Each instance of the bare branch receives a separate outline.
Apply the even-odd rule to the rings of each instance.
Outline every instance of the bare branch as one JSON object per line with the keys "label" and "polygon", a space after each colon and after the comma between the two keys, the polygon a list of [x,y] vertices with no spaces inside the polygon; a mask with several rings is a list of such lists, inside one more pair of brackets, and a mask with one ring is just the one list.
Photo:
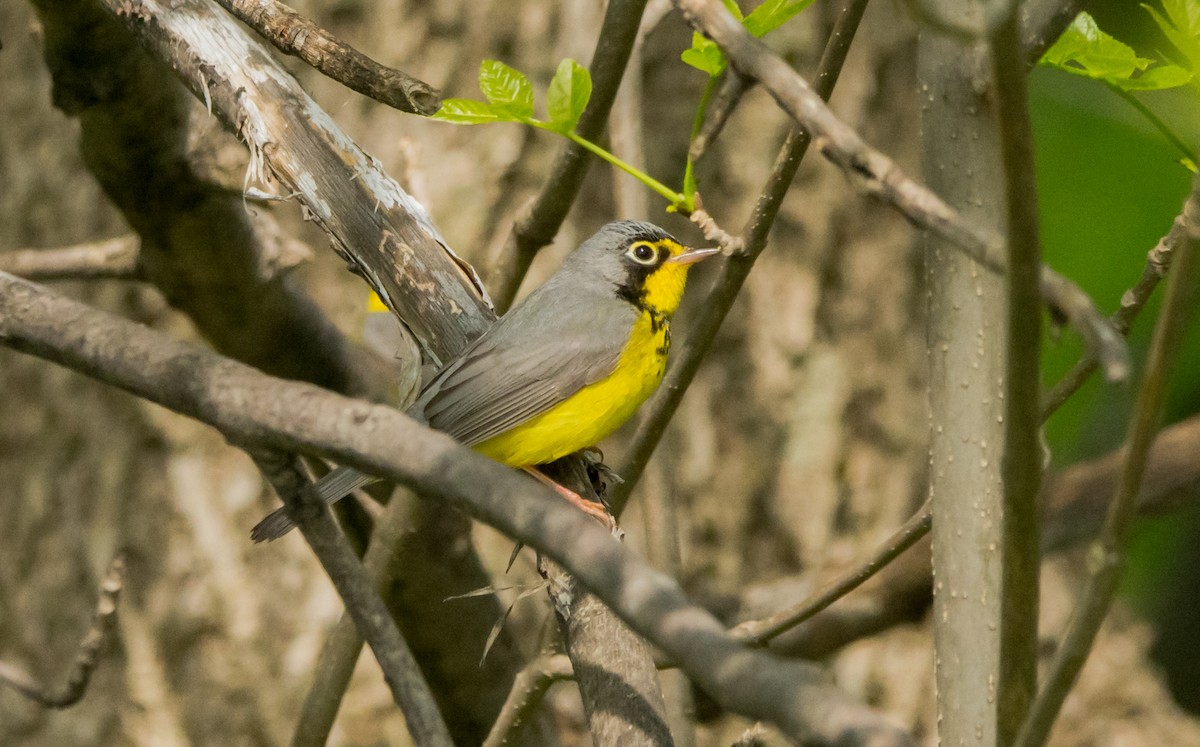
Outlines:
{"label": "bare branch", "polygon": [[[818,94],[784,61],[747,32],[717,0],[673,0],[695,26],[722,47],[735,69],[757,80],[796,121],[817,141],[824,156],[837,165],[865,192],[893,206],[916,225],[933,232],[992,271],[1005,270],[1004,239],[996,232],[969,225],[962,216],[934,193],[907,176],[890,158],[866,144],[859,135],[833,114]],[[1122,379],[1128,372],[1128,354],[1123,341],[1080,288],[1045,266],[1041,272],[1041,290],[1047,301],[1065,315],[1091,348],[1095,350],[1109,379]]]}
{"label": "bare branch", "polygon": [[1123,570],[1125,549],[1138,509],[1138,496],[1149,453],[1159,427],[1170,374],[1192,313],[1200,283],[1200,180],[1197,176],[1183,211],[1184,240],[1180,246],[1148,355],[1145,372],[1128,428],[1120,477],[1100,536],[1089,548],[1090,565],[1088,578],[1046,678],[1014,743],[1018,747],[1040,747],[1046,740],[1062,705],[1085,662],[1117,589]]}
{"label": "bare branch", "polygon": [[823,672],[810,664],[780,660],[736,642],[711,615],[688,601],[675,582],[630,554],[602,528],[549,491],[390,408],[346,398],[310,385],[271,378],[243,365],[51,293],[31,283],[0,273],[0,344],[51,360],[214,426],[235,443],[316,454],[418,488],[430,498],[447,501],[564,565],[633,629],[678,662],[693,680],[728,710],[774,722],[794,738],[834,742],[845,739],[876,740],[872,744],[911,744],[911,739],[828,683]]}
{"label": "bare branch", "polygon": [[15,665],[0,661],[0,684],[6,684],[30,699],[48,708],[64,709],[75,705],[85,694],[92,675],[99,664],[99,657],[108,636],[112,629],[124,580],[126,562],[123,554],[119,554],[111,562],[101,584],[99,597],[93,619],[79,646],[65,684],[60,688],[53,690],[37,681],[33,676]]}
{"label": "bare branch", "polygon": [[358,51],[287,6],[275,0],[216,0],[220,5],[251,27],[280,51],[297,57],[330,78],[379,102],[402,111],[427,116],[437,112],[441,103],[440,93],[433,87],[399,70],[382,65]]}
{"label": "bare branch", "polygon": [[[770,176],[740,237],[741,247],[722,264],[699,317],[690,328],[683,348],[676,356],[658,390],[641,411],[641,416],[623,462],[616,470],[625,481],[611,490],[608,497],[616,512],[620,512],[641,475],[712,343],[725,317],[733,305],[756,259],[766,247],[768,236],[780,207],[811,141],[802,128],[792,127],[781,147]],[[820,95],[827,99],[832,93],[867,4],[867,0],[848,0],[843,4],[816,72]]]}
{"label": "bare branch", "polygon": [[514,743],[523,728],[532,717],[535,710],[542,701],[547,690],[553,683],[574,677],[570,661],[564,653],[540,656],[524,668],[516,677],[509,695],[489,735],[483,743],[483,747],[500,747]]}
{"label": "bare branch", "polygon": [[443,361],[484,330],[494,317],[471,270],[452,253],[424,210],[371,158],[355,145],[262,46],[249,37],[236,21],[212,5],[196,0],[182,0],[165,5],[161,0],[101,0],[107,8],[137,31],[152,51],[177,71],[180,77],[251,149],[251,165],[247,181],[265,181],[269,172],[304,203],[310,216],[331,235],[333,246],[354,270],[362,274],[393,312],[409,327],[431,361]]}
{"label": "bare branch", "polygon": [[342,534],[310,482],[299,469],[294,457],[287,454],[251,448],[250,452],[259,468],[285,503],[290,514],[333,583],[349,614],[379,663],[394,700],[404,713],[409,732],[416,744],[452,747],[453,743],[427,683],[412,653],[388,611],[372,580]]}
{"label": "bare branch", "polygon": [[[1040,554],[1038,541],[1040,517],[1038,501],[1043,468],[1040,429],[1042,307],[1038,283],[1041,259],[1037,190],[1025,68],[1018,38],[1015,2],[993,0],[982,9],[985,26],[990,26],[997,9],[1003,14],[990,41],[990,45],[1003,174],[1008,250],[1006,281],[1006,327],[1004,392],[1003,452],[1001,469],[1003,493],[999,506],[1000,542],[996,550],[1001,560],[999,615],[993,624],[999,627],[999,662],[993,699],[996,703],[996,734],[1000,745],[1010,743],[1034,696],[1037,675]],[[974,495],[986,512],[992,508],[986,496]]]}
{"label": "bare branch", "polygon": [[933,521],[928,500],[912,517],[886,540],[879,547],[870,557],[824,585],[820,590],[801,602],[766,618],[742,622],[730,631],[737,639],[756,644],[763,644],[811,618],[867,581],[917,542],[928,533]]}
{"label": "bare branch", "polygon": [[48,249],[24,249],[0,253],[0,270],[39,282],[60,280],[113,278],[111,279],[136,279],[140,277],[138,259],[140,240],[134,236],[122,236],[106,240],[67,247]]}
{"label": "bare branch", "polygon": [[[1184,238],[1183,215],[1176,217],[1170,230],[1149,252],[1143,272],[1137,283],[1122,295],[1119,308],[1109,317],[1113,325],[1121,335],[1128,335],[1133,323],[1170,267],[1175,251]],[[1043,401],[1043,420],[1047,419],[1081,388],[1098,366],[1095,355],[1089,349],[1083,357],[1047,394]]]}
{"label": "bare branch", "polygon": [[[517,221],[510,237],[488,273],[498,308],[502,310],[509,307],[537,251],[553,241],[580,189],[592,158],[584,148],[569,142],[563,146],[541,191]],[[589,70],[593,83],[592,96],[575,130],[582,138],[595,142],[602,134],[633,48],[647,0],[609,0]]]}

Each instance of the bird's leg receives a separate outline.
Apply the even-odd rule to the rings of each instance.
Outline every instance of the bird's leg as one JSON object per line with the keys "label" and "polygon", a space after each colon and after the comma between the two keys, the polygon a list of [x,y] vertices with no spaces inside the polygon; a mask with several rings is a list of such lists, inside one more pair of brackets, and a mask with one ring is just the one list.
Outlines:
{"label": "bird's leg", "polygon": [[532,466],[522,467],[522,469],[544,485],[552,489],[571,503],[598,520],[611,531],[616,529],[616,520],[608,511],[605,505],[599,502],[586,499],[577,493],[558,483]]}

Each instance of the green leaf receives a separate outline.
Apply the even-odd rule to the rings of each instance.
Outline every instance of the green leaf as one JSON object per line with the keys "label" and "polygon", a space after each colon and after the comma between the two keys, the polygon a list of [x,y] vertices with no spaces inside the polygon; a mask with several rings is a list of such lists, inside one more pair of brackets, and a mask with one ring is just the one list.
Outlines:
{"label": "green leaf", "polygon": [[760,5],[743,20],[743,24],[747,31],[756,37],[761,37],[777,28],[813,3],[813,0],[766,0]]}
{"label": "green leaf", "polygon": [[486,98],[495,108],[509,112],[518,120],[531,118],[533,114],[533,89],[528,79],[524,74],[501,62],[494,60],[486,60],[481,63],[479,74],[479,85]]}
{"label": "green leaf", "polygon": [[556,131],[565,133],[573,131],[590,98],[592,87],[589,71],[572,59],[564,59],[559,65],[548,89],[547,102],[550,128]]}
{"label": "green leaf", "polygon": [[1163,63],[1147,70],[1137,77],[1113,82],[1126,91],[1141,90],[1161,90],[1179,87],[1187,84],[1192,81],[1194,74],[1183,68],[1169,63]]}
{"label": "green leaf", "polygon": [[477,124],[491,122],[499,122],[520,121],[511,112],[496,107],[491,103],[467,99],[452,98],[443,100],[441,107],[431,118],[455,124]]}
{"label": "green leaf", "polygon": [[728,11],[733,15],[736,20],[743,21],[743,15],[739,6],[736,0],[724,0],[723,4]]}
{"label": "green leaf", "polygon": [[1200,73],[1200,4],[1192,0],[1162,0],[1165,16],[1152,7],[1146,4],[1141,5],[1151,16],[1169,42],[1185,57],[1193,74]]}
{"label": "green leaf", "polygon": [[725,70],[727,63],[726,57],[717,44],[699,33],[693,32],[692,47],[684,51],[681,55],[681,60],[691,66],[706,73],[711,77],[719,76]]}
{"label": "green leaf", "polygon": [[1072,24],[1043,57],[1042,63],[1073,74],[1105,81],[1123,90],[1159,90],[1184,85],[1193,79],[1193,73],[1176,65],[1139,57],[1133,49],[1099,29],[1092,17],[1086,13],[1080,13]]}
{"label": "green leaf", "polygon": [[1086,13],[1080,13],[1071,25],[1045,55],[1042,61],[1065,71],[1114,82],[1132,77],[1135,72],[1145,70],[1153,61],[1149,59],[1138,57],[1132,48],[1100,30],[1091,16]]}

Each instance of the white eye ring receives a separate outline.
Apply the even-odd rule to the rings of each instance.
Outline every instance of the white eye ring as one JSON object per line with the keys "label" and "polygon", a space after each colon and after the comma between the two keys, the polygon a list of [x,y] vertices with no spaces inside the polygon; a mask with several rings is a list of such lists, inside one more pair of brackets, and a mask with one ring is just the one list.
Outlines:
{"label": "white eye ring", "polygon": [[630,246],[626,254],[636,262],[643,265],[650,265],[656,262],[658,255],[658,251],[654,246],[647,242],[638,242]]}

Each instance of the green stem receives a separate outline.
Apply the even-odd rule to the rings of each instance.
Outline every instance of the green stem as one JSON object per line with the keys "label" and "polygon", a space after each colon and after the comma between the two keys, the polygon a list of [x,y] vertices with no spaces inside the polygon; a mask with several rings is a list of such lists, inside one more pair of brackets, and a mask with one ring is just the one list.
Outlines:
{"label": "green stem", "polygon": [[[702,127],[707,107],[716,88],[720,76],[709,76],[709,77],[694,117],[688,146],[695,141]],[[686,163],[683,184],[683,190],[690,210],[694,205],[693,201],[697,188],[694,173],[694,162],[690,147]]]}
{"label": "green stem", "polygon": [[[672,206],[686,206],[688,201],[685,195],[676,192],[644,172],[618,158],[618,157],[573,132],[563,133],[568,139],[637,179],[668,200]],[[530,121],[530,124],[549,130],[544,124]]]}
{"label": "green stem", "polygon": [[1103,81],[1108,87],[1132,106],[1140,113],[1192,164],[1191,169],[1194,169],[1197,163],[1197,154],[1161,119],[1149,108],[1130,92],[1109,81]]}

